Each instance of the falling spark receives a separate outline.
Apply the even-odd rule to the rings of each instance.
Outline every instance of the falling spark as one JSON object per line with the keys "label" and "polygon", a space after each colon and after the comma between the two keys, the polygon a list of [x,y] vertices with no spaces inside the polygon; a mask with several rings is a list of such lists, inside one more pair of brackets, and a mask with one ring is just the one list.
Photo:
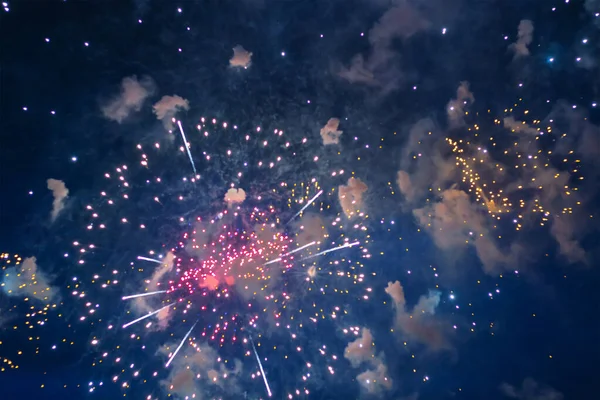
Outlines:
{"label": "falling spark", "polygon": [[153,262],[160,264],[164,263],[163,262],[159,260],[154,259],[141,256],[138,256],[137,259],[140,260],[148,261]]}
{"label": "falling spark", "polygon": [[122,326],[122,328],[127,328],[127,327],[136,323],[149,317],[154,315],[167,308],[172,306],[174,304],[173,303],[165,306],[146,315],[141,317]]}
{"label": "falling spark", "polygon": [[323,190],[320,190],[314,197],[309,200],[307,204],[298,211],[287,223],[288,224],[293,220],[299,215],[316,200],[323,192]]}
{"label": "falling spark", "polygon": [[301,259],[301,260],[305,260],[309,259],[332,252],[338,250],[345,248],[347,248],[352,247],[361,243],[357,242],[359,241],[351,243],[346,243],[343,245],[328,249],[318,253]]}
{"label": "falling spark", "polygon": [[166,364],[165,367],[169,367],[170,364],[187,339],[198,322],[197,320],[186,334],[183,339],[179,345]]}
{"label": "falling spark", "polygon": [[187,140],[184,133],[181,123],[182,122],[178,120],[177,122],[181,135],[183,139],[184,145],[187,152],[187,154],[193,169],[195,175],[197,174],[195,165],[189,149]]}
{"label": "falling spark", "polygon": [[267,392],[269,397],[273,396],[272,395],[266,376],[264,372],[262,364],[258,355],[253,341],[251,337],[250,336],[250,341],[259,366]]}
{"label": "falling spark", "polygon": [[165,290],[160,290],[162,291],[157,291],[145,293],[131,295],[122,297],[122,300],[127,300],[135,298],[148,296],[168,292]]}
{"label": "falling spark", "polygon": [[264,265],[268,265],[273,263],[281,261],[283,258],[297,252],[302,250],[315,244],[317,243],[314,241],[312,242],[302,246],[283,255],[279,257],[264,264]]}

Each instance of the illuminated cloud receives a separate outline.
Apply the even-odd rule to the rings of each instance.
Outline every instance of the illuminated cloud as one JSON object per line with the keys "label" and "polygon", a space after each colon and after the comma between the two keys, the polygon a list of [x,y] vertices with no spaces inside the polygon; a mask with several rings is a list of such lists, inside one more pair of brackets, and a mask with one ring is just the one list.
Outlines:
{"label": "illuminated cloud", "polygon": [[469,82],[461,82],[457,90],[457,94],[456,99],[452,99],[448,104],[446,109],[449,123],[452,126],[460,126],[464,125],[464,117],[467,113],[466,108],[476,100],[472,94],[469,89]]}
{"label": "illuminated cloud", "polygon": [[108,103],[101,107],[102,113],[106,118],[120,123],[128,117],[132,113],[140,110],[146,98],[152,95],[155,91],[155,85],[151,78],[146,76],[139,82],[136,76],[123,78],[121,85],[121,93],[113,98]]}
{"label": "illuminated cloud", "polygon": [[539,130],[529,125],[523,121],[518,121],[513,118],[509,116],[504,118],[503,122],[505,128],[510,130],[514,133],[535,136],[539,135]]}
{"label": "illuminated cloud", "polygon": [[328,235],[325,223],[319,214],[305,213],[302,218],[294,222],[294,229],[296,232],[296,243],[299,247],[314,241],[318,244],[322,243]]}
{"label": "illuminated cloud", "polygon": [[172,130],[174,126],[172,120],[177,112],[181,110],[189,110],[189,101],[177,95],[173,96],[164,96],[153,106],[153,110],[157,117],[157,119],[162,120],[163,124],[167,130]]}
{"label": "illuminated cloud", "polygon": [[387,10],[373,26],[368,35],[370,46],[369,56],[365,59],[361,54],[354,55],[349,67],[342,66],[338,72],[339,76],[351,83],[360,83],[380,87],[386,92],[397,87],[402,77],[402,73],[399,66],[399,58],[392,48],[393,40],[398,38],[405,40],[419,32],[430,28],[430,22],[423,18],[420,12],[407,1],[400,0]]}
{"label": "illuminated cloud", "polygon": [[68,196],[69,192],[64,182],[60,180],[52,179],[47,179],[47,189],[51,190],[54,198],[53,203],[53,207],[51,213],[51,220],[54,221],[65,206],[65,201]]}
{"label": "illuminated cloud", "polygon": [[382,391],[391,389],[393,383],[391,379],[388,375],[387,367],[383,359],[382,355],[376,356],[372,335],[369,329],[363,327],[361,336],[346,346],[344,353],[344,357],[348,360],[354,368],[366,367],[366,370],[358,374],[356,378],[362,388],[371,394],[376,394]]}
{"label": "illuminated cloud", "polygon": [[224,201],[230,206],[244,202],[246,198],[246,194],[244,190],[243,189],[229,188],[224,197]]}
{"label": "illuminated cloud", "polygon": [[532,43],[533,39],[534,26],[532,21],[524,19],[520,21],[518,28],[518,36],[517,41],[509,46],[509,50],[514,51],[514,59],[521,57],[529,56],[530,52],[528,46]]}
{"label": "illuminated cloud", "polygon": [[424,207],[413,210],[413,214],[418,222],[432,237],[437,247],[450,252],[463,252],[467,243],[474,246],[486,273],[495,274],[510,266],[512,259],[505,254],[491,237],[487,217],[487,211],[480,205],[471,201],[468,194],[462,190],[448,189],[441,193],[441,201],[430,203]]}
{"label": "illuminated cloud", "polygon": [[[219,361],[220,357],[215,349],[206,344],[196,344],[193,346],[185,345],[176,356],[170,366],[170,372],[166,379],[160,381],[163,388],[177,399],[196,398],[203,399],[206,392],[217,390],[226,398],[238,398],[242,391],[238,378],[242,371],[242,362],[235,358],[232,363],[224,363]],[[174,342],[165,345],[159,349],[157,353],[167,359],[171,356],[180,343]]]}
{"label": "illuminated cloud", "polygon": [[419,121],[411,127],[406,144],[401,153],[401,159],[400,170],[397,175],[397,184],[404,198],[404,202],[409,205],[413,205],[422,200],[427,196],[431,188],[436,189],[446,187],[449,182],[453,182],[458,178],[457,174],[456,163],[447,156],[448,145],[445,141],[440,139],[444,135],[431,119],[426,118]]}
{"label": "illuminated cloud", "polygon": [[[145,285],[145,290],[141,290],[140,293],[164,290],[168,289],[166,282],[165,276],[172,271],[174,266],[175,256],[172,252],[168,252],[164,258],[162,264],[151,264],[156,266],[150,278],[144,281]],[[158,297],[152,296],[140,297],[130,300],[128,300],[135,311],[139,315],[143,315],[161,308],[163,306],[160,295]],[[158,322],[157,329],[164,330],[168,325],[173,315],[170,308],[166,308],[154,316]]]}
{"label": "illuminated cloud", "polygon": [[237,46],[233,48],[233,56],[229,61],[230,67],[235,67],[247,69],[251,63],[251,58],[253,53],[245,50],[241,45],[237,45]]}
{"label": "illuminated cloud", "polygon": [[363,327],[361,336],[352,342],[349,343],[345,349],[344,353],[344,357],[349,360],[353,367],[359,367],[363,363],[368,362],[370,363],[375,358],[373,337],[369,329]]}
{"label": "illuminated cloud", "polygon": [[339,125],[340,121],[336,118],[331,118],[323,128],[321,128],[320,133],[324,145],[339,144],[339,139],[343,132],[338,130]]}
{"label": "illuminated cloud", "polygon": [[60,298],[58,288],[51,286],[50,278],[43,273],[37,266],[35,257],[29,257],[24,259],[22,263],[18,263],[13,267],[7,268],[4,272],[4,278],[1,286],[3,291],[10,296],[17,297],[33,298],[38,301],[45,303],[57,302]]}
{"label": "illuminated cloud", "polygon": [[395,310],[395,327],[400,333],[404,339],[414,340],[425,345],[430,349],[434,351],[441,350],[448,350],[452,348],[448,338],[448,330],[445,323],[434,317],[436,309],[439,304],[441,294],[436,291],[430,291],[427,296],[424,295],[420,297],[416,305],[410,311],[406,306],[406,301],[403,288],[399,281],[389,282],[385,290],[388,295],[392,298]]}
{"label": "illuminated cloud", "polygon": [[400,170],[397,174],[397,181],[396,181],[401,193],[402,193],[408,202],[412,202],[416,196],[416,191],[413,185],[409,174],[405,171]]}
{"label": "illuminated cloud", "polygon": [[500,386],[500,390],[506,397],[515,399],[526,400],[563,400],[564,398],[563,394],[552,388],[546,385],[540,384],[531,378],[526,378],[523,382],[521,388],[516,387],[507,383],[502,383]]}
{"label": "illuminated cloud", "polygon": [[363,195],[368,189],[367,185],[358,178],[350,177],[346,185],[340,185],[338,189],[338,196],[341,207],[348,218],[350,218],[359,213],[363,206]]}

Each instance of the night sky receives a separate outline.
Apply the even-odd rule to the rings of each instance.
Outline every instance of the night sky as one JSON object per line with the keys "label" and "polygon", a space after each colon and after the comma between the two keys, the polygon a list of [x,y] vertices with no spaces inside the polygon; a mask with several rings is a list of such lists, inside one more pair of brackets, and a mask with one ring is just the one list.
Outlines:
{"label": "night sky", "polygon": [[268,399],[470,399],[577,400],[598,398],[600,303],[594,299],[600,256],[600,0],[142,0],[102,1],[15,0],[3,2],[0,12],[0,266],[0,399]]}

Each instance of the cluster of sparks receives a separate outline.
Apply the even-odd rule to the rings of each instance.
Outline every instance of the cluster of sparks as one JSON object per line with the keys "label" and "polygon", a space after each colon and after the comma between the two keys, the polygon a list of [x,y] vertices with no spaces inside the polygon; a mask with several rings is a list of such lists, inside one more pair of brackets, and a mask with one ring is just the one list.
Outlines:
{"label": "cluster of sparks", "polygon": [[[530,214],[535,215],[540,226],[545,226],[551,219],[553,213],[572,214],[575,207],[581,206],[582,202],[577,195],[577,182],[583,181],[585,177],[581,173],[581,160],[572,148],[565,157],[558,154],[558,161],[554,155],[555,144],[545,147],[544,143],[553,143],[566,137],[567,133],[557,134],[553,132],[552,120],[547,121],[545,126],[540,120],[534,119],[529,123],[515,119],[515,115],[522,114],[521,118],[526,118],[529,114],[529,110],[523,109],[521,98],[513,107],[505,109],[503,118],[495,118],[492,123],[499,129],[482,129],[477,122],[467,129],[473,134],[469,139],[445,139],[455,155],[456,165],[460,170],[463,182],[474,196],[474,200],[484,206],[493,220],[499,221],[504,216],[511,219],[517,231],[522,230],[524,222]],[[554,183],[549,180],[555,180],[558,184],[563,200],[559,209],[552,209],[551,204],[545,204],[545,196],[539,194]],[[507,140],[505,130],[511,131],[512,137]],[[566,168],[557,169],[557,164],[567,164]]]}
{"label": "cluster of sparks", "polygon": [[[370,257],[368,248],[370,237],[364,222],[367,217],[352,201],[353,210],[334,211],[340,196],[338,187],[323,188],[316,178],[303,178],[296,172],[289,177],[293,181],[275,181],[269,189],[263,176],[258,193],[247,199],[243,187],[246,176],[262,170],[274,177],[280,177],[276,169],[290,158],[306,158],[307,139],[287,140],[282,130],[275,129],[270,139],[260,127],[241,135],[237,126],[201,118],[196,132],[186,136],[180,121],[176,123],[184,143],[178,150],[189,162],[191,177],[185,170],[166,179],[162,158],[172,158],[170,147],[156,143],[145,151],[142,144],[135,146],[141,161],[135,166],[120,165],[103,177],[117,183],[100,192],[100,201],[85,206],[89,213],[85,228],[88,239],[72,242],[79,255],[77,262],[81,266],[103,246],[90,242],[120,227],[134,226],[138,232],[147,230],[154,215],[122,215],[129,201],[141,196],[159,210],[171,203],[183,204],[181,215],[173,216],[180,225],[193,227],[182,232],[180,239],[167,238],[173,245],[138,255],[127,272],[108,265],[89,279],[74,276],[70,285],[72,295],[84,301],[85,313],[79,318],[103,329],[133,340],[129,345],[121,342],[103,352],[94,365],[113,363],[118,369],[112,380],[124,389],[130,388],[132,380],[147,382],[149,373],[155,382],[162,375],[169,391],[181,393],[178,376],[186,361],[194,358],[185,349],[207,353],[206,345],[225,354],[214,353],[217,369],[195,373],[193,380],[208,379],[209,384],[219,386],[224,378],[240,379],[240,372],[226,366],[236,365],[236,355],[250,358],[243,365],[250,378],[263,380],[265,394],[291,398],[308,395],[315,365],[323,366],[330,375],[334,375],[334,364],[344,359],[322,344],[313,355],[325,358],[325,362],[310,362],[314,345],[302,332],[322,324],[344,324],[348,299],[369,300],[372,289],[366,285],[367,275],[360,260]],[[202,185],[207,178],[198,174],[214,162],[220,165],[219,178],[228,176],[232,197],[225,198],[228,208],[212,214],[190,201],[196,191],[212,187]],[[132,345],[143,352],[149,347],[151,334],[163,342],[170,336],[178,342],[165,346],[163,370],[146,368],[133,364],[128,368],[117,367],[131,356]],[[101,311],[102,294],[95,289],[110,290],[123,284],[130,288],[136,287],[142,291],[121,294],[128,315],[118,323]],[[293,382],[268,382],[269,367],[277,357],[296,365],[298,387],[290,388]],[[109,339],[108,334],[99,332],[92,337],[92,345],[100,350]],[[344,176],[344,170],[326,174],[333,179]],[[210,142],[214,129],[221,129],[215,141]],[[104,382],[90,382],[91,392]],[[188,395],[192,398],[199,394],[190,388]],[[309,156],[310,161],[317,162],[319,156]],[[235,138],[229,138],[222,133],[230,132]],[[221,197],[227,189],[218,188]],[[202,140],[209,141],[209,146],[202,146]],[[187,328],[177,337],[180,327]],[[268,354],[260,353],[266,346]]]}

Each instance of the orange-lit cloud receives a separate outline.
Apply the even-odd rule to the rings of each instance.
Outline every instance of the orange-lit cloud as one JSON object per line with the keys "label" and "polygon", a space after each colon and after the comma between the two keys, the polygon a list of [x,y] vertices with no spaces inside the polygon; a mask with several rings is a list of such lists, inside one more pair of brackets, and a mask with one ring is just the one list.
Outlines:
{"label": "orange-lit cloud", "polygon": [[245,69],[249,67],[251,63],[251,58],[253,53],[245,50],[241,45],[237,45],[237,46],[233,48],[233,55],[229,62],[230,66],[233,67],[243,68]]}
{"label": "orange-lit cloud", "polygon": [[123,78],[121,85],[121,93],[113,98],[101,108],[103,114],[106,118],[120,123],[128,117],[131,113],[139,111],[147,97],[151,96],[155,91],[155,85],[151,78],[146,76],[139,81],[136,76]]}

